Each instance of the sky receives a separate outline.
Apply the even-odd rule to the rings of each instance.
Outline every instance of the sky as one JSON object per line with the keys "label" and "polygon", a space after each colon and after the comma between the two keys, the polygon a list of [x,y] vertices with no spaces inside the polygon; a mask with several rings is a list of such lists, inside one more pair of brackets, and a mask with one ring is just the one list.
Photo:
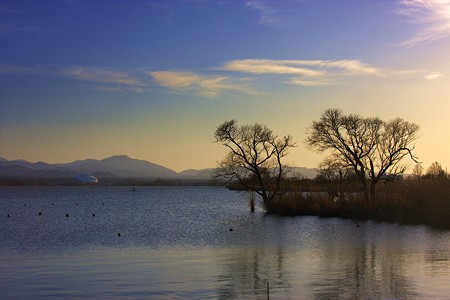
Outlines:
{"label": "sky", "polygon": [[415,152],[425,168],[437,160],[444,168],[450,166],[450,0],[246,0],[169,0],[163,1],[39,0],[0,0],[0,157],[10,160],[23,159],[33,162],[61,163],[90,158],[99,159],[121,154],[166,166],[176,171],[214,167],[226,152],[223,146],[214,142],[214,132],[217,126],[227,120],[236,119],[239,124],[264,123],[279,136],[292,135],[298,146],[290,151],[286,162],[292,165],[315,168],[323,156],[305,148],[306,128],[328,108],[340,108],[346,113],[389,120],[398,117],[421,125],[420,137],[414,144]]}

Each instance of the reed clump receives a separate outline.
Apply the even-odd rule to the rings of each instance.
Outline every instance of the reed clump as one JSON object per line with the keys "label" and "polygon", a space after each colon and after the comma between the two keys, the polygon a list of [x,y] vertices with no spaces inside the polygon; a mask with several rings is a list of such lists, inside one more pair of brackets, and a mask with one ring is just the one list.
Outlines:
{"label": "reed clump", "polygon": [[412,180],[406,180],[400,188],[397,201],[402,205],[404,216],[409,222],[423,222],[438,226],[449,227],[450,229],[450,180],[448,177],[430,178],[423,178]]}
{"label": "reed clump", "polygon": [[380,186],[377,192],[377,198],[372,200],[371,207],[367,207],[363,194],[354,190],[339,194],[330,193],[325,191],[318,186],[305,188],[292,186],[284,192],[280,192],[272,201],[270,206],[266,208],[269,213],[288,215],[313,215],[327,217],[340,217],[360,219],[368,219],[400,223],[419,224],[427,224],[444,228],[450,228],[450,179],[446,176],[439,178],[431,178],[427,177],[406,179],[399,182],[388,182]]}

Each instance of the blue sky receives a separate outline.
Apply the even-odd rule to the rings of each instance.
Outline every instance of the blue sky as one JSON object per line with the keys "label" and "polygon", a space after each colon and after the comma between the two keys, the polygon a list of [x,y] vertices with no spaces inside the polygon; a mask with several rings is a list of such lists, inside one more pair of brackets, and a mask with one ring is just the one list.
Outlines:
{"label": "blue sky", "polygon": [[417,154],[425,167],[436,161],[450,167],[450,91],[449,87],[450,61],[450,0],[369,1],[353,0],[210,1],[206,0],[150,1],[12,1],[0,0],[0,156],[9,159],[22,159],[54,163],[121,154],[158,163],[177,170],[211,167],[225,154],[223,146],[213,143],[213,133],[217,125],[235,117],[241,124],[257,122],[266,124],[279,135],[292,134],[299,145],[288,157],[289,163],[300,166],[315,167],[322,157],[304,148],[303,142],[307,126],[327,108],[340,107],[346,112],[389,119],[400,117],[421,125],[421,137],[415,144]]}

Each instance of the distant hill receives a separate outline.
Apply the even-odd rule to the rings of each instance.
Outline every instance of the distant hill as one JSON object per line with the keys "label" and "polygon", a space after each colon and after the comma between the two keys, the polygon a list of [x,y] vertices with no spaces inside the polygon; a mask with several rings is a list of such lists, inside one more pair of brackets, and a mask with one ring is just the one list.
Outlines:
{"label": "distant hill", "polygon": [[4,178],[13,177],[52,177],[57,178],[62,177],[67,178],[69,173],[71,177],[80,174],[88,174],[106,177],[139,178],[175,178],[178,174],[174,171],[170,169],[147,161],[134,159],[124,155],[114,156],[101,160],[90,159],[77,161],[69,163],[53,164],[49,164],[42,162],[33,163],[22,160],[15,160],[11,161],[5,160],[0,160],[0,177]]}
{"label": "distant hill", "polygon": [[76,161],[72,163],[58,164],[58,166],[67,168],[76,172],[81,173],[92,174],[96,172],[109,173],[119,177],[146,178],[172,178],[177,176],[176,172],[166,167],[143,160],[133,159],[125,155],[118,155],[106,158],[102,160],[95,160],[91,159]]}
{"label": "distant hill", "polygon": [[291,171],[291,176],[298,176],[307,177],[305,178],[313,179],[318,173],[317,169],[313,168],[299,167],[293,167]]}
{"label": "distant hill", "polygon": [[212,178],[212,173],[213,173],[215,169],[213,168],[206,168],[208,169],[203,169],[199,170],[191,169],[185,170],[179,173],[178,173],[177,177],[181,179],[191,179],[204,180],[208,180]]}
{"label": "distant hill", "polygon": [[[116,155],[101,160],[89,159],[76,161],[68,163],[50,164],[43,162],[38,162],[34,163],[23,160],[14,160],[10,161],[0,157],[0,178],[4,179],[19,178],[64,178],[73,177],[79,174],[87,174],[92,175],[98,178],[134,178],[157,179],[155,178],[168,179],[199,180],[210,180],[214,168],[203,169],[199,170],[191,169],[178,173],[166,167],[143,160],[134,159],[124,155]],[[293,168],[292,175],[300,175],[310,178],[314,178],[318,172],[314,169],[302,168]]]}

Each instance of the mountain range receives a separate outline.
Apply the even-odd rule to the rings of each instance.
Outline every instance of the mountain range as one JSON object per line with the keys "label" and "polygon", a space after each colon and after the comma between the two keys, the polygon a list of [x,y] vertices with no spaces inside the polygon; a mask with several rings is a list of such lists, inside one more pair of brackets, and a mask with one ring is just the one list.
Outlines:
{"label": "mountain range", "polygon": [[[0,157],[0,178],[6,179],[15,178],[64,178],[76,176],[78,174],[87,174],[92,175],[98,178],[138,178],[155,179],[159,178],[164,179],[184,179],[207,180],[211,179],[211,175],[214,170],[213,168],[197,170],[193,169],[185,170],[178,173],[166,167],[143,160],[134,159],[124,155],[116,155],[100,160],[92,159],[80,160],[68,163],[49,164],[41,161],[34,163],[23,160],[7,160]],[[316,169],[302,168],[294,168],[294,172],[309,178],[313,178],[317,173]]]}

